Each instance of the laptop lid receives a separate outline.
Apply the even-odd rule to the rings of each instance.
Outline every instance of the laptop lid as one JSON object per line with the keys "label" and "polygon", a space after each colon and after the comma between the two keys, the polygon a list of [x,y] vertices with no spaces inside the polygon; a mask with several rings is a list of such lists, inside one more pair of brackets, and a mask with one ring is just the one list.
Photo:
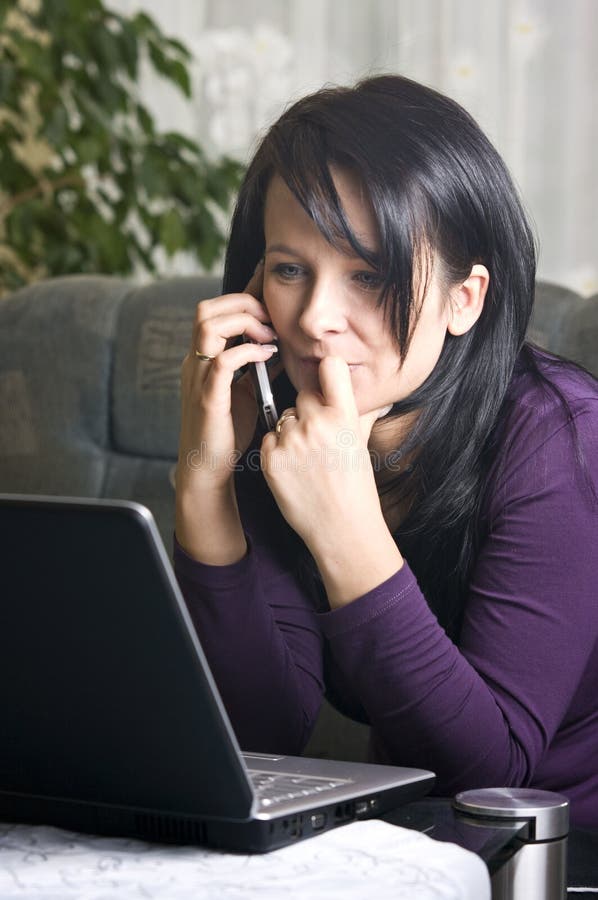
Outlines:
{"label": "laptop lid", "polygon": [[0,707],[2,711],[0,747],[0,793],[34,796],[239,820],[250,818],[253,794],[239,748],[198,641],[152,516],[145,507],[126,501],[0,495],[0,529],[3,565],[0,607]]}

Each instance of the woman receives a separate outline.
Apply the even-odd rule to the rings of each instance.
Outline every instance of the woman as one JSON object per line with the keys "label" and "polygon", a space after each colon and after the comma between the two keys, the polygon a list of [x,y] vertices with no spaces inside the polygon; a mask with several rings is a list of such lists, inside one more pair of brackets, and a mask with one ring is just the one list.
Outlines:
{"label": "woman", "polygon": [[[568,794],[575,824],[598,827],[598,613],[595,556],[598,527],[598,385],[590,375],[523,342],[535,292],[535,252],[529,227],[503,162],[466,111],[438,93],[401,77],[381,76],[348,88],[323,90],[293,105],[266,135],[249,168],[234,215],[224,277],[225,296],[201,302],[182,374],[182,423],[177,482],[176,566],[180,584],[242,747],[298,754],[315,723],[323,692],[344,712],[371,724],[373,759],[435,770],[439,794],[489,785],[531,785]],[[233,382],[235,372],[257,360],[274,360],[274,393],[282,414],[275,431],[256,430],[256,404],[248,376]]]}

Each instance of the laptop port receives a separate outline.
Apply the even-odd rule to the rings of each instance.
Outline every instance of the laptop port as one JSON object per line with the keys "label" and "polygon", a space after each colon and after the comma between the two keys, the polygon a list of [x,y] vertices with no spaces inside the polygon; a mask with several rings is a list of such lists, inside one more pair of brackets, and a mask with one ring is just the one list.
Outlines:
{"label": "laptop port", "polygon": [[293,818],[282,820],[282,828],[288,837],[295,839],[302,837],[302,816],[294,816]]}
{"label": "laptop port", "polygon": [[335,808],[334,815],[336,823],[341,822],[351,821],[354,816],[353,802],[347,802],[346,803],[338,804]]}
{"label": "laptop port", "polygon": [[369,805],[367,799],[362,801],[356,801],[355,806],[355,815],[359,817],[366,815],[369,811]]}
{"label": "laptop port", "polygon": [[311,815],[311,826],[313,831],[317,831],[321,830],[325,827],[326,821],[326,813],[320,813]]}

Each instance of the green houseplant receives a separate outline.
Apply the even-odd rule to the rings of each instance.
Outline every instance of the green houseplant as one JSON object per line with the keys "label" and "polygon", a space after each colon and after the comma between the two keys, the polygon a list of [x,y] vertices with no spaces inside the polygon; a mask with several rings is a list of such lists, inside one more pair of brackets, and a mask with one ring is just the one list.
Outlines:
{"label": "green houseplant", "polygon": [[128,17],[109,9],[99,0],[0,0],[0,293],[42,277],[83,272],[127,274],[139,267],[156,272],[155,249],[161,246],[169,257],[180,250],[190,251],[206,271],[219,257],[225,240],[216,209],[228,210],[242,173],[241,164],[229,158],[210,160],[196,142],[175,132],[159,133],[148,109],[139,100],[137,82],[142,59],[190,97],[189,53],[181,43],[165,36],[150,17],[142,13]]}

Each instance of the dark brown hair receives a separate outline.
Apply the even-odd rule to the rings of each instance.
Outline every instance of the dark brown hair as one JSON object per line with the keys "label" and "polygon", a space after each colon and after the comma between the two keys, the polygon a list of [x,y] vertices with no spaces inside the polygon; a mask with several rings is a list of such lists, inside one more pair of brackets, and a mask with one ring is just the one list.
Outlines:
{"label": "dark brown hair", "polygon": [[[456,631],[475,550],[476,524],[503,403],[522,347],[533,303],[535,276],[535,244],[522,205],[503,160],[470,115],[457,103],[435,91],[403,77],[388,75],[367,79],[352,87],[326,88],[294,103],[266,133],[249,167],[234,211],[225,268],[224,291],[242,291],[264,252],[264,202],[269,180],[277,172],[331,244],[350,247],[378,271],[384,282],[379,302],[402,355],[406,352],[417,306],[413,286],[427,248],[439,262],[447,285],[466,279],[475,263],[484,263],[491,275],[482,315],[464,336],[447,335],[439,361],[427,381],[392,409],[391,416],[418,409],[417,423],[401,453],[417,449],[417,463],[409,477],[397,478],[390,486],[397,500],[409,493],[418,497],[397,537],[432,607],[446,627]],[[375,256],[354,236],[335,189],[330,166],[346,167],[358,176],[367,191],[379,231],[379,251]]]}

